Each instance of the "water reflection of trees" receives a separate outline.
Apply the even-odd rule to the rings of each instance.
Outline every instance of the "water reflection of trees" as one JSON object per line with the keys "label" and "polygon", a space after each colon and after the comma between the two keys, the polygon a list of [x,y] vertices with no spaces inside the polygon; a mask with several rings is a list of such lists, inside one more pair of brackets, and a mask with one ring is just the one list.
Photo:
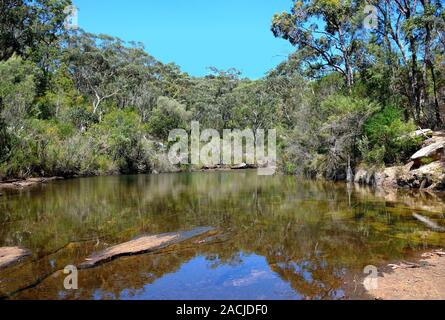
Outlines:
{"label": "water reflection of trees", "polygon": [[[400,258],[407,248],[415,248],[421,245],[443,243],[443,236],[434,232],[425,238],[413,236],[416,232],[430,232],[407,214],[409,195],[396,196],[392,199],[371,190],[357,189],[350,194],[345,186],[328,183],[299,181],[292,177],[258,177],[255,172],[248,172],[116,177],[82,179],[50,184],[39,191],[7,196],[7,201],[0,202],[2,225],[0,236],[0,245],[20,245],[33,249],[44,261],[45,255],[73,241],[83,239],[98,239],[93,248],[81,245],[79,251],[67,253],[60,263],[73,259],[81,260],[94,250],[128,240],[142,233],[154,233],[190,229],[197,226],[212,226],[218,228],[227,238],[223,244],[200,245],[168,254],[123,258],[91,270],[82,271],[83,290],[75,297],[68,295],[64,298],[92,298],[96,295],[117,298],[124,289],[136,292],[166,274],[174,272],[183,264],[197,256],[206,256],[214,266],[239,263],[241,253],[265,256],[272,269],[302,297],[317,298],[339,298],[345,294],[343,280],[346,272],[360,272],[365,265],[382,263],[385,259]],[[34,289],[22,293],[22,297],[58,298],[61,284],[60,275],[45,280]],[[31,264],[37,274],[43,272]],[[443,205],[436,199],[436,209]],[[12,275],[26,272],[18,269]],[[18,232],[30,235],[17,237]]]}

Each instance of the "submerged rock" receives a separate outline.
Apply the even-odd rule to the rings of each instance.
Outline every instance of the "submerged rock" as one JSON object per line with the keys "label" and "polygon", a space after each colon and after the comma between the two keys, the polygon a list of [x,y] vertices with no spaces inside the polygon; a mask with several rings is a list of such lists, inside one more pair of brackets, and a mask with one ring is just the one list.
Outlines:
{"label": "submerged rock", "polygon": [[190,231],[182,232],[176,232],[157,235],[143,236],[128,242],[111,247],[93,255],[86,259],[86,261],[80,265],[80,268],[91,268],[95,266],[122,256],[140,254],[151,252],[162,249],[174,244],[188,240],[192,238],[206,234],[215,229],[208,227],[201,227]]}
{"label": "submerged rock", "polygon": [[413,213],[413,217],[418,220],[424,224],[429,228],[436,232],[445,232],[445,227],[443,227],[439,225],[434,221],[430,219],[429,218],[416,213]]}

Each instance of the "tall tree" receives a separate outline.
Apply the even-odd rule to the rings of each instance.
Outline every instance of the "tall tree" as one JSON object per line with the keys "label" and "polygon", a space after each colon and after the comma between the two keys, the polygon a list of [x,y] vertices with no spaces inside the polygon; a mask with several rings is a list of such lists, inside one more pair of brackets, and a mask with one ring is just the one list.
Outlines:
{"label": "tall tree", "polygon": [[62,35],[65,34],[64,23],[68,13],[66,8],[71,5],[71,0],[0,0],[0,60],[6,60],[15,54],[35,62],[42,71],[38,80],[38,93],[41,94],[48,88],[50,80],[51,74],[54,71],[57,59],[56,56],[60,53],[59,44]]}
{"label": "tall tree", "polygon": [[299,51],[310,69],[317,70],[323,73],[333,71],[340,73],[344,78],[349,89],[353,86],[354,82],[355,65],[360,58],[361,48],[361,36],[363,28],[364,6],[366,1],[360,0],[294,0],[292,11],[274,15],[272,23],[272,31],[276,37],[280,37],[290,41]]}
{"label": "tall tree", "polygon": [[[371,2],[378,10],[379,27],[373,31],[380,39],[381,43],[390,54],[397,57],[396,63],[399,67],[392,70],[406,70],[406,77],[400,81],[403,92],[409,100],[408,114],[417,122],[437,126],[442,123],[439,107],[436,73],[434,66],[434,45],[440,41],[439,27],[443,24],[443,9],[440,1],[432,0],[376,0]],[[430,99],[429,94],[430,86],[433,92],[433,99]]]}
{"label": "tall tree", "polygon": [[26,57],[33,56],[36,58],[42,58],[41,45],[47,46],[53,44],[64,31],[63,25],[67,15],[65,8],[71,5],[71,0],[0,0],[0,60],[6,60],[14,54],[21,55]]}
{"label": "tall tree", "polygon": [[[103,113],[102,107],[103,103],[119,95],[124,96],[129,86],[135,78],[140,76],[140,70],[134,67],[135,65],[144,66],[144,62],[150,61],[150,57],[136,48],[126,46],[122,40],[104,35],[95,35],[79,31],[77,34],[72,36],[68,39],[65,58],[70,71],[80,92],[91,98],[93,113],[98,114],[100,118]],[[138,61],[141,57],[134,57],[134,50],[139,51],[146,60]]]}

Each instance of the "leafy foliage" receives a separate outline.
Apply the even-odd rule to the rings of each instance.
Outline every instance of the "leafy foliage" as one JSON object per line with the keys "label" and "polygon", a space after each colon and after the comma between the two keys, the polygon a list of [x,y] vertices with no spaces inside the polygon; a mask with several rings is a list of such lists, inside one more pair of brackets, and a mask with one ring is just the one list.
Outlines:
{"label": "leafy foliage", "polygon": [[380,112],[371,117],[365,125],[365,133],[371,147],[370,153],[377,153],[382,153],[384,163],[393,164],[406,160],[420,145],[420,141],[411,135],[416,129],[415,124],[411,121],[405,122],[403,119],[403,111],[396,107],[392,106],[387,106]]}
{"label": "leafy foliage", "polygon": [[185,106],[181,104],[175,100],[167,97],[159,97],[156,108],[154,109],[151,117],[148,123],[149,132],[154,135],[166,141],[168,138],[170,131],[176,129],[186,129],[188,125],[188,122],[191,118],[190,113],[186,111]]}
{"label": "leafy foliage", "polygon": [[25,177],[35,175],[85,175],[131,173],[177,170],[168,163],[164,146],[170,130],[179,128],[190,130],[190,120],[199,121],[202,127],[215,129],[221,133],[225,129],[277,129],[280,167],[287,173],[334,179],[345,179],[348,171],[363,162],[372,165],[388,165],[405,161],[418,146],[418,141],[411,134],[418,126],[441,127],[444,80],[445,27],[443,6],[437,1],[405,1],[373,0],[380,23],[376,29],[364,29],[365,9],[368,0],[294,0],[290,11],[274,15],[271,29],[276,37],[284,38],[295,46],[296,51],[259,81],[247,79],[236,69],[221,70],[210,66],[207,77],[191,77],[174,64],[163,64],[146,52],[143,45],[106,35],[95,35],[82,30],[67,32],[63,27],[64,7],[72,3],[68,0],[5,0],[0,2],[2,13],[0,20],[0,177]]}
{"label": "leafy foliage", "polygon": [[20,120],[26,118],[29,114],[31,106],[36,94],[35,92],[36,88],[34,78],[35,72],[35,68],[32,63],[23,61],[20,57],[14,56],[6,61],[0,61],[0,104],[2,108],[2,117],[9,123],[14,126],[18,124]]}

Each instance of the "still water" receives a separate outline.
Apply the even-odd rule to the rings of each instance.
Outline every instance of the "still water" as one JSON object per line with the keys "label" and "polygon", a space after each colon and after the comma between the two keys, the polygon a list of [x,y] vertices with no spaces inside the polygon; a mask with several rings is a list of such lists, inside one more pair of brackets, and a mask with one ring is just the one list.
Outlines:
{"label": "still water", "polygon": [[[260,177],[253,171],[195,173],[88,178],[54,182],[25,191],[9,191],[0,198],[0,246],[19,246],[32,250],[32,256],[23,262],[0,272],[0,297],[8,299],[351,299],[365,297],[361,284],[364,267],[370,265],[382,266],[392,261],[407,259],[417,252],[445,245],[445,235],[416,219],[413,214],[421,215],[444,227],[445,204],[439,196],[427,193],[387,192],[339,184],[301,180],[288,176]],[[79,265],[91,254],[113,245],[128,241],[140,235],[192,230],[197,227],[214,227],[215,234],[205,239],[193,239],[155,253],[120,258],[91,269],[79,270],[79,290],[65,291],[63,269],[68,265]]]}

